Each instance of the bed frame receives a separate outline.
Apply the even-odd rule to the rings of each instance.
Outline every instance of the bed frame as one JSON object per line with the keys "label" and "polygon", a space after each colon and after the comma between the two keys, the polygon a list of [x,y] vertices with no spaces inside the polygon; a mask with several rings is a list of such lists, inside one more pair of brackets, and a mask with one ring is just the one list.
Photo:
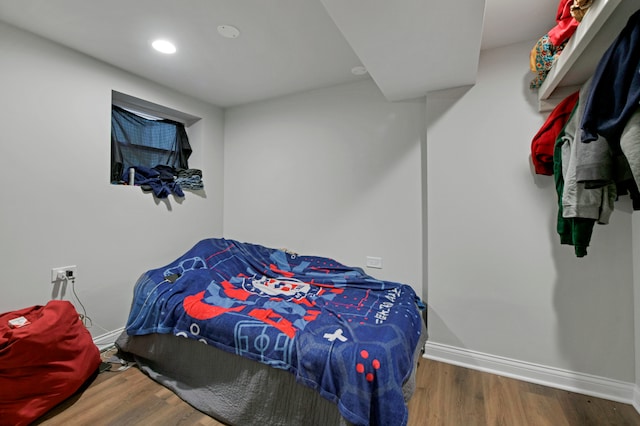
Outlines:
{"label": "bed frame", "polygon": [[[340,414],[336,404],[323,397],[316,391],[297,382],[293,374],[216,348],[194,340],[167,334],[153,334],[141,336],[128,336],[125,331],[118,339],[116,345],[121,351],[132,355],[141,370],[154,380],[168,388],[195,408],[226,424],[247,426],[284,425],[352,426]],[[413,372],[402,388],[406,402],[415,391],[415,372],[427,338],[426,328],[423,322],[422,337],[415,351]]]}

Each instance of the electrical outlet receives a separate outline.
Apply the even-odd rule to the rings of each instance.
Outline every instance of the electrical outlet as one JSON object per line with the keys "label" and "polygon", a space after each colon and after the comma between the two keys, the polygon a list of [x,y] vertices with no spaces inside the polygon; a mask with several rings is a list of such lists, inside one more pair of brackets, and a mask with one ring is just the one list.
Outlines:
{"label": "electrical outlet", "polygon": [[366,259],[366,266],[370,268],[382,269],[382,259],[381,257],[377,257],[367,256]]}
{"label": "electrical outlet", "polygon": [[74,279],[77,277],[77,265],[73,265],[69,266],[52,268],[51,273],[51,282],[54,283],[67,280]]}

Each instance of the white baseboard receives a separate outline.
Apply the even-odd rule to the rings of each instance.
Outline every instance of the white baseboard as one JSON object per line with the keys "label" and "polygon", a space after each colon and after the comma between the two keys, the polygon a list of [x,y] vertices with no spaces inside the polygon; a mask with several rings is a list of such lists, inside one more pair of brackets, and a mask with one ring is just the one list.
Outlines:
{"label": "white baseboard", "polygon": [[115,342],[120,335],[124,331],[124,327],[114,330],[99,336],[93,338],[94,343],[101,351],[110,347],[114,345]]}
{"label": "white baseboard", "polygon": [[632,404],[638,413],[640,413],[640,388],[637,384],[634,388],[634,392]]}
{"label": "white baseboard", "polygon": [[631,404],[640,412],[640,390],[635,384],[577,372],[496,356],[470,350],[437,343],[427,342],[425,346],[425,358],[525,381],[619,402]]}

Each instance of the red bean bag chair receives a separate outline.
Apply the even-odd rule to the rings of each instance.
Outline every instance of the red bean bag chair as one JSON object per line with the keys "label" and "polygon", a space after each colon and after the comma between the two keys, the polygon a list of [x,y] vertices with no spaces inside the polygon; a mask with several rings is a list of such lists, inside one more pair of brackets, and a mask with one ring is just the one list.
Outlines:
{"label": "red bean bag chair", "polygon": [[[0,425],[27,425],[76,392],[97,370],[101,362],[100,353],[74,307],[70,302],[55,300],[49,302],[44,306],[35,306],[12,312],[0,314]],[[20,326],[13,326],[9,323],[21,318],[27,324]]]}

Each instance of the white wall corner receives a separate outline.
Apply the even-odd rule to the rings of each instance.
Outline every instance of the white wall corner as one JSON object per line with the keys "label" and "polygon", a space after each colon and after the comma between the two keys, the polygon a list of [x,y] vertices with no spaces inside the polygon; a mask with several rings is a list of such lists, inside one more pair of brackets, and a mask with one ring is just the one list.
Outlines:
{"label": "white wall corner", "polygon": [[102,351],[111,347],[115,344],[115,342],[120,335],[124,331],[124,327],[122,327],[117,329],[101,335],[94,338],[93,339],[94,344],[98,347],[100,351]]}
{"label": "white wall corner", "polygon": [[424,357],[430,359],[511,378],[614,401],[623,403],[632,404],[640,413],[640,388],[633,383],[620,381],[598,376],[592,375],[501,357],[433,342],[426,342]]}

